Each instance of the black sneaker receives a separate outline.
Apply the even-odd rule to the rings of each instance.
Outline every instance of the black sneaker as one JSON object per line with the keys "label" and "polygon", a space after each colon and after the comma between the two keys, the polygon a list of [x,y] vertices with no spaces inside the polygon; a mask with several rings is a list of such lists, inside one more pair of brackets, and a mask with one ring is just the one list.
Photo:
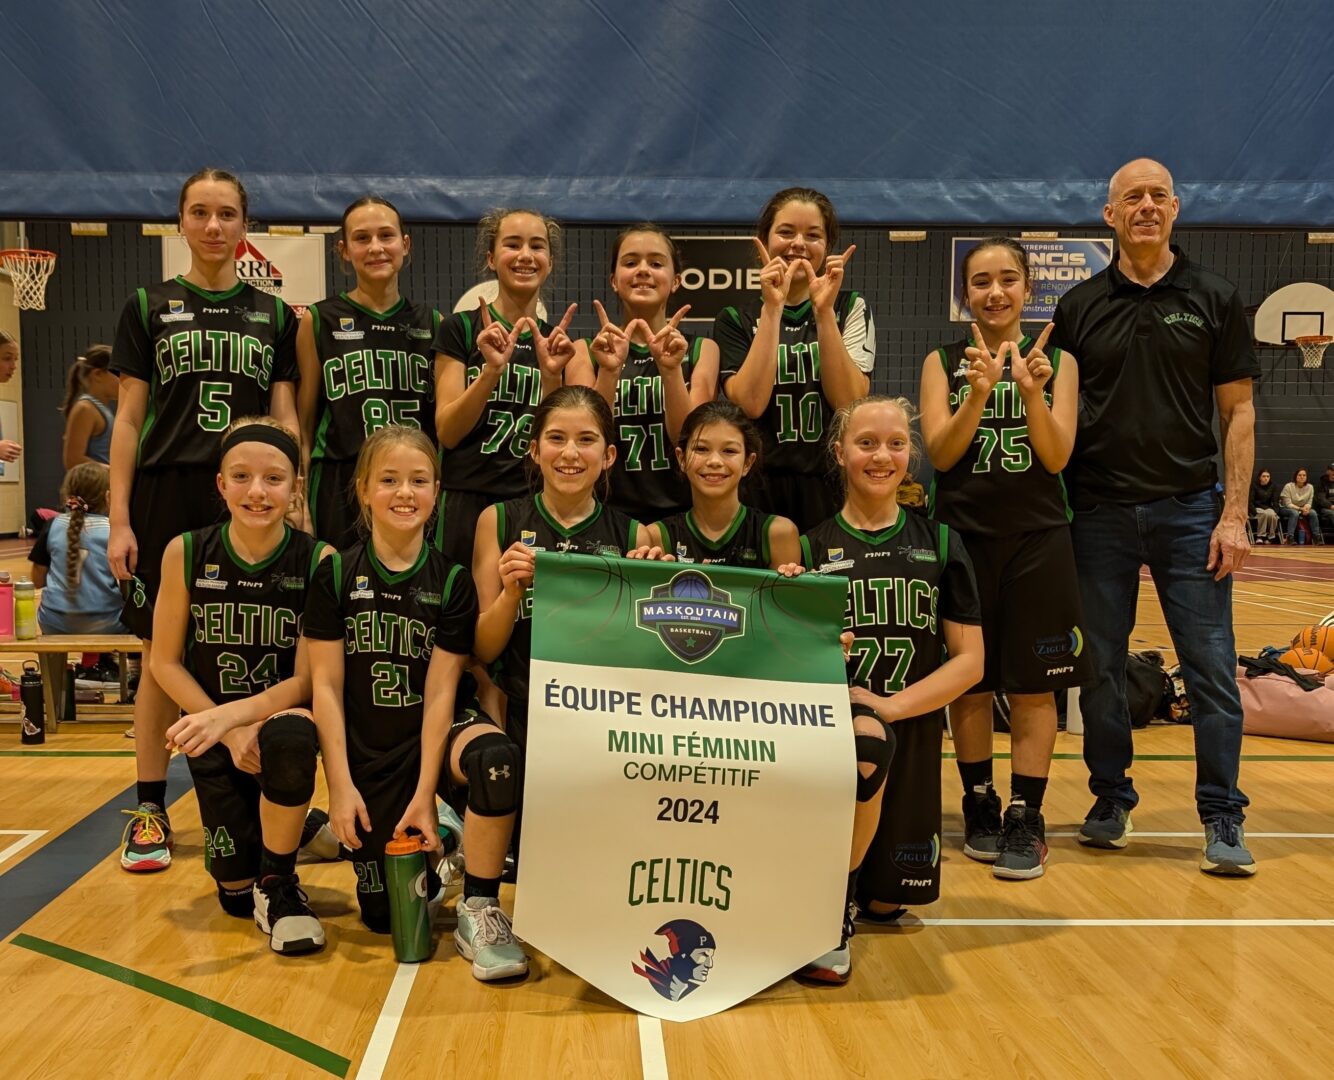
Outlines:
{"label": "black sneaker", "polygon": [[1049,850],[1045,842],[1045,824],[1040,811],[1021,804],[1012,804],[1006,811],[1001,834],[999,855],[993,865],[993,875],[999,879],[1024,880],[1042,876]]}
{"label": "black sneaker", "polygon": [[1127,845],[1129,835],[1133,830],[1129,809],[1112,799],[1099,796],[1090,810],[1077,838],[1080,843],[1088,846],[1110,849],[1121,849]]}
{"label": "black sneaker", "polygon": [[273,951],[286,955],[292,955],[317,951],[325,946],[325,937],[321,924],[309,906],[307,895],[300,887],[298,877],[294,874],[286,876],[271,875],[254,885],[254,918],[258,927],[270,937],[270,945]]}
{"label": "black sneaker", "polygon": [[988,787],[984,796],[972,791],[966,791],[963,796],[962,805],[965,829],[964,851],[967,856],[978,861],[992,863],[997,859],[1002,825],[1001,820],[1001,802],[994,789]]}

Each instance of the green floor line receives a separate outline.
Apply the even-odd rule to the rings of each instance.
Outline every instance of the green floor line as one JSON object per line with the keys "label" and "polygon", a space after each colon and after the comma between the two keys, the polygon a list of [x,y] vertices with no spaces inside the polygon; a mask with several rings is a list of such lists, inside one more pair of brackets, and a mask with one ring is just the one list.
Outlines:
{"label": "green floor line", "polygon": [[[1322,755],[1248,755],[1242,754],[1240,761],[1248,762],[1334,762],[1334,756]],[[1172,755],[1168,754],[1144,754],[1136,753],[1134,758],[1135,762],[1144,761],[1196,761],[1195,755],[1191,754]],[[1056,753],[1052,755],[1053,760],[1068,760],[1083,761],[1083,754]],[[992,756],[996,759],[1007,760],[1011,758],[1010,753],[997,753]],[[951,751],[945,751],[942,756],[948,759],[955,759],[957,755]]]}
{"label": "green floor line", "polygon": [[135,757],[135,752],[131,751],[0,751],[0,757]]}
{"label": "green floor line", "polygon": [[223,1004],[122,966],[21,932],[12,939],[13,944],[142,990],[218,1021],[341,1078],[346,1076],[351,1064],[350,1060],[286,1031]]}

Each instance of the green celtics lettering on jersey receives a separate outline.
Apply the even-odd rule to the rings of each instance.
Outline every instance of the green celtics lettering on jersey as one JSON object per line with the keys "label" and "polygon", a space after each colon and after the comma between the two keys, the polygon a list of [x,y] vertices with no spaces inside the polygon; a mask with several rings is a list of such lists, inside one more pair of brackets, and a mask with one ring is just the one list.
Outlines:
{"label": "green celtics lettering on jersey", "polygon": [[439,313],[429,306],[414,304],[402,298],[386,312],[377,312],[358,304],[345,293],[316,303],[310,308],[321,372],[321,390],[311,457],[315,461],[353,461],[366,437],[390,424],[420,428],[435,442],[433,341],[441,321]]}
{"label": "green celtics lettering on jersey", "polygon": [[237,416],[268,413],[272,383],[296,381],[294,344],[295,320],[284,301],[243,282],[224,292],[210,292],[179,278],[136,291],[123,310],[113,351],[112,371],[149,382],[148,400],[138,448],[138,464],[145,468],[215,463],[219,436]]}
{"label": "green celtics lettering on jersey", "polygon": [[810,571],[848,578],[848,600],[843,627],[854,635],[849,658],[855,665],[851,681],[881,695],[898,692],[936,669],[943,660],[943,637],[940,618],[972,623],[980,620],[975,582],[956,533],[901,509],[896,524],[873,534],[852,527],[841,514],[815,527],[801,539],[803,562]]}
{"label": "green celtics lettering on jersey", "polygon": [[[542,398],[542,383],[531,332],[526,330],[518,339],[509,360],[474,427],[455,448],[443,452],[442,473],[446,490],[489,494],[497,498],[513,498],[528,489],[524,463],[532,435],[533,415]],[[476,312],[456,312],[442,321],[433,346],[436,352],[466,364],[465,385],[471,385],[481,373],[484,361],[476,346],[476,337],[481,328]],[[513,327],[491,307],[490,315],[508,331]],[[539,321],[540,333],[550,333],[550,325]]]}
{"label": "green celtics lettering on jersey", "polygon": [[189,596],[190,617],[184,660],[206,694],[217,704],[252,696],[292,676],[307,588],[323,545],[305,533],[286,528],[282,541],[268,557],[255,565],[242,560],[230,543],[230,522],[183,534],[185,582]]}
{"label": "green celtics lettering on jersey", "polygon": [[[1067,524],[1071,516],[1061,475],[1048,473],[1032,450],[1025,406],[1007,361],[982,413],[974,439],[958,462],[949,469],[935,473],[930,496],[931,517],[965,532],[1004,535],[1041,530]],[[949,383],[950,412],[956,412],[974,391],[966,378],[968,361],[964,351],[973,343],[971,336],[936,351]],[[1053,373],[1042,393],[1050,408],[1053,387],[1060,371],[1061,351],[1053,347],[1050,357]],[[1027,335],[1018,344],[1025,355],[1033,343]]]}
{"label": "green celtics lettering on jersey", "polygon": [[[833,413],[821,384],[821,358],[816,316],[810,299],[798,305],[785,305],[780,322],[773,390],[764,413],[757,420],[764,438],[764,463],[767,470],[805,475],[823,475],[827,469],[824,449],[825,435]],[[725,385],[741,369],[756,334],[761,308],[757,302],[742,309],[728,307],[716,318],[714,333],[720,352],[720,385]],[[854,364],[869,376],[874,362],[874,331],[868,305],[858,292],[841,292],[835,300],[836,321]]]}

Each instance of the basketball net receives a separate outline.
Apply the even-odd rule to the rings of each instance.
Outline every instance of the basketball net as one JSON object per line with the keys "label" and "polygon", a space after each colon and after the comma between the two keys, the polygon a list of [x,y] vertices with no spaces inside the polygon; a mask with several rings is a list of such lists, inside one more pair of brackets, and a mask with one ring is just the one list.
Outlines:
{"label": "basketball net", "polygon": [[1334,341],[1334,337],[1323,335],[1313,335],[1311,336],[1300,336],[1293,339],[1295,344],[1301,350],[1303,368],[1314,369],[1321,367],[1324,353],[1328,345]]}
{"label": "basketball net", "polygon": [[13,301],[15,306],[24,310],[45,310],[45,286],[53,271],[56,260],[56,253],[35,249],[19,248],[0,251],[0,264],[10,276],[13,288]]}

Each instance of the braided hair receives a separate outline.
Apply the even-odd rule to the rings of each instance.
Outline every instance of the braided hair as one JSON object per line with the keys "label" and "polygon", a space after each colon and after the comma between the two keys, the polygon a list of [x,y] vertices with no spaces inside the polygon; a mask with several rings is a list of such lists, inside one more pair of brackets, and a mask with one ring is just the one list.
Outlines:
{"label": "braided hair", "polygon": [[109,495],[109,470],[101,464],[85,462],[71,468],[66,474],[61,489],[61,496],[69,516],[66,559],[66,576],[71,594],[77,590],[84,555],[79,542],[86,514],[106,514]]}

